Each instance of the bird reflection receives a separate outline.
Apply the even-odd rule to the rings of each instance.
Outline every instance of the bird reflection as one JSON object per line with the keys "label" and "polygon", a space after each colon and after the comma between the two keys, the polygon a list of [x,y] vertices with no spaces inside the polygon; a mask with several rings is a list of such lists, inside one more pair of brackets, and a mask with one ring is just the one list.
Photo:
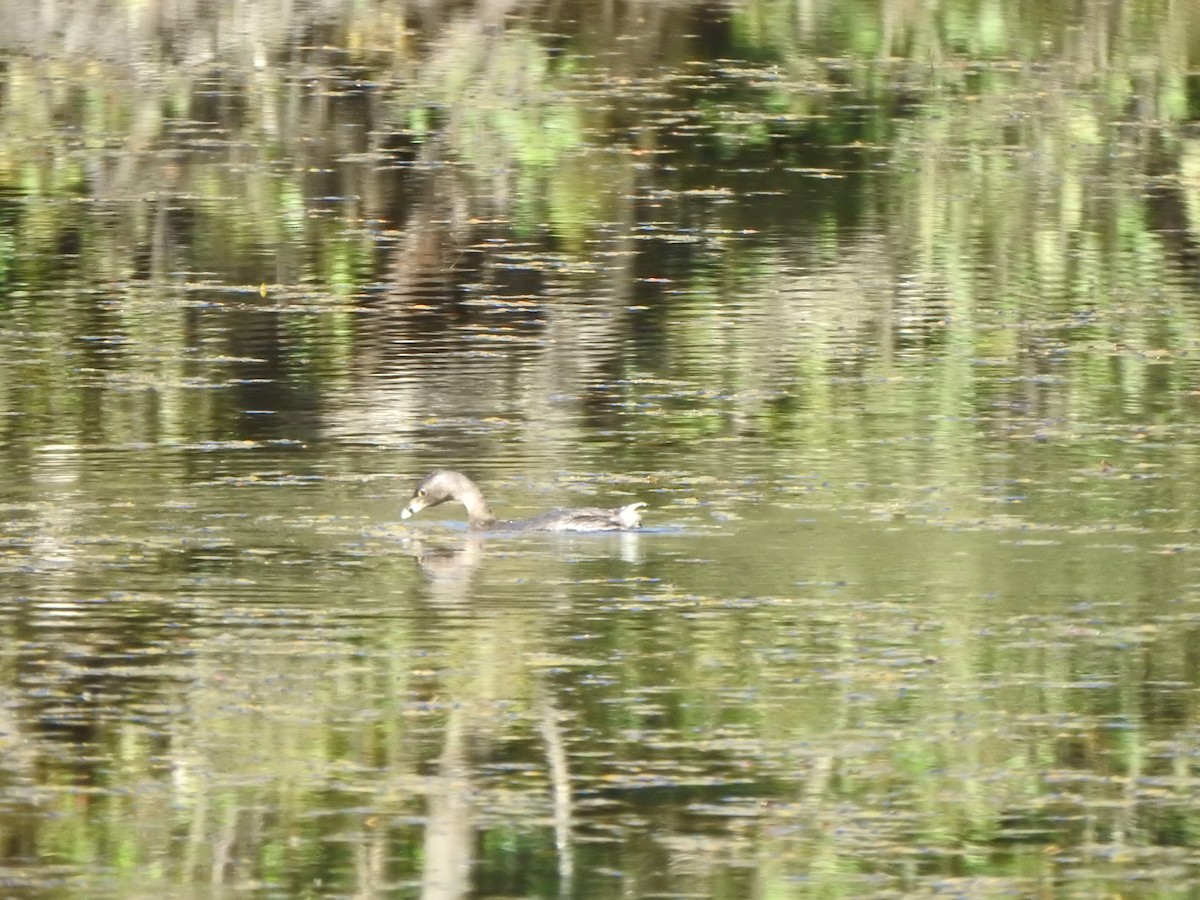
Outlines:
{"label": "bird reflection", "polygon": [[462,607],[469,599],[472,580],[483,559],[484,553],[484,540],[480,537],[468,537],[457,545],[426,545],[419,541],[413,543],[413,556],[419,568],[428,580],[430,601],[435,605],[447,608]]}
{"label": "bird reflection", "polygon": [[[486,804],[477,775],[478,766],[487,762],[495,726],[493,709],[474,695],[471,673],[465,673],[466,682],[459,684],[453,676],[442,688],[456,701],[447,704],[442,746],[431,775],[424,781],[426,810],[422,857],[421,900],[457,900],[476,894],[472,879],[477,843],[479,807]],[[548,802],[553,824],[560,896],[572,895],[575,869],[573,837],[574,795],[569,746],[563,725],[564,715],[547,683],[537,689],[532,711],[540,738],[550,791]],[[445,609],[464,608],[473,596],[472,584],[485,556],[484,536],[468,536],[455,543],[424,544],[416,540],[410,545],[413,557],[428,583],[428,597],[433,604]],[[638,555],[636,539],[631,545],[621,541],[622,556]]]}

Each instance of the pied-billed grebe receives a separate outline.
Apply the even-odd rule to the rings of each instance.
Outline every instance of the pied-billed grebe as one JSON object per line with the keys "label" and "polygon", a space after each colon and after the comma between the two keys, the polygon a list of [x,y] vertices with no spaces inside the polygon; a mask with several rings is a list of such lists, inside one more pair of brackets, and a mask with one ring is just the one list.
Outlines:
{"label": "pied-billed grebe", "polygon": [[640,509],[646,503],[638,502],[614,509],[592,508],[558,509],[532,518],[514,521],[496,520],[479,488],[463,474],[450,470],[436,470],[422,479],[401,515],[404,520],[426,508],[453,500],[460,502],[467,508],[469,525],[472,529],[504,531],[508,530],[561,532],[566,531],[585,532],[635,529],[640,526]]}

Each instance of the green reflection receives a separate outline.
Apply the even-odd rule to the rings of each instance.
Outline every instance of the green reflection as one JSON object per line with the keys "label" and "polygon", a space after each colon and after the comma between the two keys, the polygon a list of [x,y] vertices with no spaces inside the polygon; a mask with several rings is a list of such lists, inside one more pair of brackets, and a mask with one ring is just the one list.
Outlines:
{"label": "green reflection", "polygon": [[[8,887],[47,896],[279,895],[848,896],[913,894],[1174,896],[1194,875],[1197,420],[1195,13],[1187,4],[904,3],[514,4],[502,11],[390,2],[332,5],[220,2],[203,5],[67,3],[36,11],[9,3],[0,113],[0,574],[0,839]],[[650,531],[618,541],[472,541],[440,517],[413,530],[394,526],[404,476],[437,464],[470,467],[515,514],[618,497],[648,500]]]}

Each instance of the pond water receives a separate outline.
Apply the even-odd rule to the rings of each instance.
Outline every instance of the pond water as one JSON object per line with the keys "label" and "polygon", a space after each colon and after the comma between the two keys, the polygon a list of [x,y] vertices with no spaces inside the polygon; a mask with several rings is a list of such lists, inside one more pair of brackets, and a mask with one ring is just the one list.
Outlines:
{"label": "pond water", "polygon": [[[40,10],[0,0],[8,30],[0,46],[0,895],[19,897],[415,897],[1188,896],[1200,871],[1200,264],[1199,9],[1139,1],[1057,8],[982,2],[491,3],[60,3]],[[502,517],[564,506],[647,504],[642,531],[589,535],[478,535],[455,504],[398,517],[419,478],[439,466],[468,471]]]}

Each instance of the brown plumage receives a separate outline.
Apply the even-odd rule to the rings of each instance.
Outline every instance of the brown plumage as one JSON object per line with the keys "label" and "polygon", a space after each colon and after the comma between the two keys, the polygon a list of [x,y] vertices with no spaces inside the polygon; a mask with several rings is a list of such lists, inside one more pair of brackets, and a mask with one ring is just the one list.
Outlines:
{"label": "brown plumage", "polygon": [[462,473],[450,470],[436,470],[423,478],[401,515],[405,520],[424,509],[449,501],[458,501],[467,508],[469,527],[478,530],[511,531],[570,531],[581,532],[637,529],[640,525],[640,509],[646,503],[638,502],[612,509],[596,508],[557,509],[528,519],[512,521],[496,519],[478,487]]}

